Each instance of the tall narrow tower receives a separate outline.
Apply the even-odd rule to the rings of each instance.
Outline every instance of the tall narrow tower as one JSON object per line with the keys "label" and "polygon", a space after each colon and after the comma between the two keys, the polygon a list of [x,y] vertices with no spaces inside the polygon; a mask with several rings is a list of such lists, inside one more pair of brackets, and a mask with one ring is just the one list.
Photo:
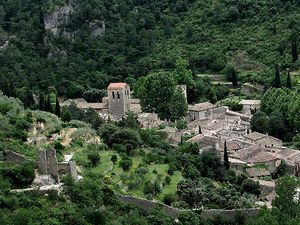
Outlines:
{"label": "tall narrow tower", "polygon": [[130,110],[131,97],[130,94],[130,86],[126,83],[111,83],[108,87],[108,94],[109,112],[111,115],[117,119],[119,119],[123,116]]}

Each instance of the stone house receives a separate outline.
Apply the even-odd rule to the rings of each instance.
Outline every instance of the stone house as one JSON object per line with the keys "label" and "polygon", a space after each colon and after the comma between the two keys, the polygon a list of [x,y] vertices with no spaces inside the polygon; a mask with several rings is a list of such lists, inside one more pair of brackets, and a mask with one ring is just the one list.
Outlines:
{"label": "stone house", "polygon": [[270,152],[268,152],[269,149],[254,145],[249,147],[248,148],[242,149],[232,154],[231,157],[234,158],[241,160],[251,165],[265,165],[269,172],[272,173],[276,170],[279,165],[281,161],[277,156]]}
{"label": "stone house", "polygon": [[244,114],[251,115],[255,113],[255,112],[259,110],[261,103],[261,101],[259,100],[242,100],[238,103],[242,105],[243,105],[242,113]]}
{"label": "stone house", "polygon": [[234,170],[238,173],[239,173],[243,172],[244,168],[247,164],[247,163],[241,160],[229,157],[229,159],[230,169]]}
{"label": "stone house", "polygon": [[267,147],[281,148],[282,146],[282,142],[281,140],[271,136],[257,132],[254,132],[247,134],[243,137],[248,141],[259,146],[269,148]]}
{"label": "stone house", "polygon": [[212,109],[217,108],[217,106],[209,102],[202,102],[204,103],[200,103],[193,105],[189,105],[188,108],[188,116],[190,121],[201,120],[208,118],[212,113]]}

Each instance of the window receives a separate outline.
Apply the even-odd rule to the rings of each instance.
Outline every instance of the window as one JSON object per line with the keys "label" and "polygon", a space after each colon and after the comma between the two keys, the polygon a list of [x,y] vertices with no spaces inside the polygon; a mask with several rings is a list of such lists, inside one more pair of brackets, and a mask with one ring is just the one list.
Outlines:
{"label": "window", "polygon": [[117,94],[117,98],[120,99],[120,95],[118,91]]}
{"label": "window", "polygon": [[112,92],[112,98],[115,99],[115,94],[116,93]]}

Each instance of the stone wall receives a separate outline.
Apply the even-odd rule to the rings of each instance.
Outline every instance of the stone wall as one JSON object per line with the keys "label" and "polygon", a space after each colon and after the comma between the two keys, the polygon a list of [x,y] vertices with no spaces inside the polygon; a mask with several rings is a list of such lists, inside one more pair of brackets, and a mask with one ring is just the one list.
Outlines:
{"label": "stone wall", "polygon": [[76,168],[76,163],[71,161],[70,162],[66,162],[58,163],[56,156],[56,151],[53,149],[49,150],[42,150],[39,152],[38,163],[38,167],[40,174],[51,175],[58,183],[61,175],[70,175],[73,179],[77,180],[78,176]]}
{"label": "stone wall", "polygon": [[[206,210],[196,209],[192,210],[193,211],[197,212],[198,211],[203,219],[207,219],[219,216],[227,220],[234,221],[237,215],[242,215],[247,219],[255,217],[258,213],[260,209],[258,208],[250,208],[248,209],[238,209],[230,210],[214,209],[210,209]],[[122,202],[138,207],[142,209],[148,210],[152,209],[156,207],[160,207],[170,216],[175,216],[182,212],[191,211],[191,210],[185,210],[171,207],[164,204],[153,201],[148,200],[131,196],[127,196],[119,194],[116,194],[117,198]]]}
{"label": "stone wall", "polygon": [[15,152],[8,150],[6,151],[4,151],[3,156],[4,156],[4,160],[11,163],[16,163],[18,164],[23,163],[27,161],[29,161],[25,156]]}

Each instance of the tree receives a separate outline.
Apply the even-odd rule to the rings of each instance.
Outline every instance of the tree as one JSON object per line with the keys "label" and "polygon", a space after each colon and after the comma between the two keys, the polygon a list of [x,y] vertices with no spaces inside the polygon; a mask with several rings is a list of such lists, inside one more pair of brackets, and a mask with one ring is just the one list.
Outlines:
{"label": "tree", "polygon": [[45,111],[50,112],[52,112],[52,107],[51,103],[50,94],[47,95],[47,100],[45,106]]}
{"label": "tree", "polygon": [[[161,119],[171,119],[173,120],[178,119],[186,113],[187,107],[186,103],[183,102],[184,98],[176,89],[176,83],[170,73],[157,72],[159,73],[150,74],[146,77],[140,78],[136,86],[136,93],[141,101],[141,105],[143,110],[149,112],[156,112]],[[176,109],[174,108],[176,105]]]}
{"label": "tree", "polygon": [[189,68],[188,70],[189,65],[188,61],[181,58],[180,58],[177,60],[176,61],[174,75],[175,79],[177,83],[177,84],[181,84],[185,85],[190,86],[193,84],[193,79],[192,72]]}
{"label": "tree", "polygon": [[110,147],[112,147],[113,142],[112,135],[118,130],[120,129],[115,125],[111,123],[106,123],[102,125],[99,130],[99,134],[105,144],[106,144]]}
{"label": "tree", "polygon": [[45,110],[45,97],[44,96],[40,91],[39,96],[39,110]]}
{"label": "tree", "polygon": [[292,61],[295,62],[298,60],[298,55],[297,42],[296,37],[293,37],[292,40]]}
{"label": "tree", "polygon": [[230,168],[229,160],[228,155],[227,147],[227,143],[225,140],[224,145],[224,165],[227,170]]}
{"label": "tree", "polygon": [[292,85],[291,80],[290,73],[288,70],[287,75],[286,86],[288,89],[292,89]]}
{"label": "tree", "polygon": [[256,131],[261,133],[265,133],[268,132],[270,123],[270,121],[265,112],[260,111],[256,113],[252,116],[250,123],[252,132],[253,131]]}
{"label": "tree", "polygon": [[276,188],[275,188],[277,196],[275,198],[272,203],[274,214],[277,218],[278,223],[282,225],[292,224],[296,224],[296,221],[299,221],[300,217],[299,213],[300,211],[299,191],[298,190],[300,183],[298,179],[294,177],[285,176],[280,178],[279,178],[276,184]]}
{"label": "tree", "polygon": [[277,63],[275,66],[275,72],[274,87],[276,88],[280,88],[280,84],[281,86],[280,81],[280,71],[279,66]]}
{"label": "tree", "polygon": [[255,181],[252,179],[248,179],[244,180],[241,186],[241,190],[242,192],[246,192],[256,195],[258,197],[261,193],[259,182]]}
{"label": "tree", "polygon": [[60,106],[57,95],[56,98],[56,102],[55,109],[55,113],[59,118],[60,116]]}
{"label": "tree", "polygon": [[119,121],[118,126],[119,126],[135,129],[139,129],[141,126],[140,121],[139,123],[137,115],[134,112],[130,111],[129,112],[128,111],[124,117],[123,117],[121,121]]}
{"label": "tree", "polygon": [[119,162],[119,166],[125,171],[129,171],[129,170],[132,165],[133,164],[131,159],[129,158],[125,158],[123,159]]}
{"label": "tree", "polygon": [[237,72],[233,65],[229,64],[224,68],[224,70],[223,71],[227,79],[227,80],[232,82],[233,86],[237,86],[238,82],[238,77]]}
{"label": "tree", "polygon": [[121,144],[125,146],[127,150],[129,150],[136,149],[141,143],[141,138],[139,132],[138,132],[135,130],[128,128],[123,128],[118,130],[112,134],[111,139],[113,144]]}
{"label": "tree", "polygon": [[272,213],[271,211],[265,208],[266,209],[262,209],[256,217],[249,220],[249,222],[247,222],[247,225],[279,225],[279,224],[276,219],[276,218]]}
{"label": "tree", "polygon": [[115,154],[111,156],[111,161],[114,163],[112,164],[116,164],[116,163],[118,159],[117,154],[116,156]]}
{"label": "tree", "polygon": [[100,161],[101,158],[98,152],[94,151],[90,151],[88,154],[88,156],[87,156],[91,164],[92,167],[93,165],[93,167],[97,165]]}

